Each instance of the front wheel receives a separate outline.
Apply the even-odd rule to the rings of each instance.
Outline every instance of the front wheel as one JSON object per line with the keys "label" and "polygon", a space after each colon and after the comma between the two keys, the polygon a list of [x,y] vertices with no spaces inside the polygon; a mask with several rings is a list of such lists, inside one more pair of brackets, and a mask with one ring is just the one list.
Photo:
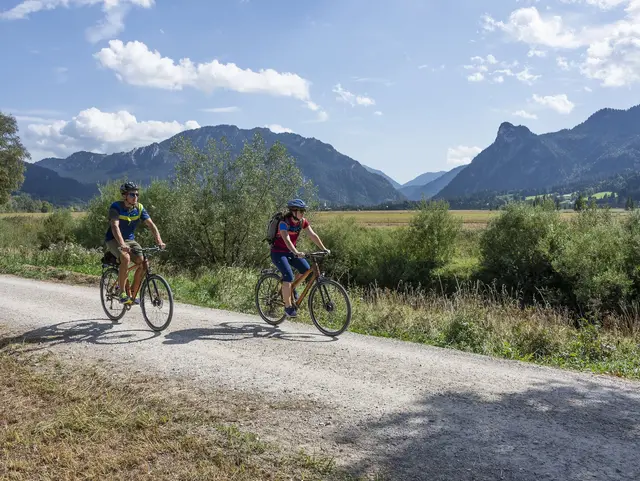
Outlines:
{"label": "front wheel", "polygon": [[317,328],[325,335],[333,337],[340,335],[349,327],[352,315],[351,303],[347,292],[344,287],[337,282],[331,279],[325,278],[317,281],[310,292],[308,304],[311,319]]}
{"label": "front wheel", "polygon": [[120,292],[118,285],[119,271],[115,268],[108,268],[102,275],[100,283],[100,291],[102,307],[108,318],[114,321],[120,320],[127,312],[126,306],[120,302],[119,297]]}
{"label": "front wheel", "polygon": [[161,276],[156,274],[152,274],[145,279],[141,289],[140,304],[143,316],[148,326],[155,331],[161,331],[167,328],[172,319],[173,311],[173,297],[171,289],[167,281]]}

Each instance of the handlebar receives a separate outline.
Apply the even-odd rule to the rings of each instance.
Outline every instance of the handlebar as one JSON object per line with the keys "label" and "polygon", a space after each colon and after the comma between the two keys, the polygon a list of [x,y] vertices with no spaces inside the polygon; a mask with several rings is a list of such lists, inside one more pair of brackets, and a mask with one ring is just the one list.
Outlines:
{"label": "handlebar", "polygon": [[[155,247],[141,248],[139,251],[139,252],[147,254],[158,252],[167,249],[162,249],[158,246],[153,246]],[[122,251],[122,247],[118,247],[118,251]]]}
{"label": "handlebar", "polygon": [[318,252],[305,253],[304,258],[308,259],[313,258],[320,258],[325,257],[330,254],[326,251],[316,251]]}

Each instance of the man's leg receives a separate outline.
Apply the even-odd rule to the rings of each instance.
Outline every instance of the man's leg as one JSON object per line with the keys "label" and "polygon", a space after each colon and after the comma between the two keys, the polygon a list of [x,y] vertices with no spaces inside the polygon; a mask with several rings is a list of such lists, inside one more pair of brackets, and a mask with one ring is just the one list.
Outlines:
{"label": "man's leg", "polygon": [[142,256],[141,247],[137,242],[133,241],[128,241],[127,244],[131,249],[132,258],[137,267],[135,271],[133,285],[131,293],[131,299],[133,302],[137,298],[141,283],[146,270],[143,264],[143,260]]}
{"label": "man's leg", "polygon": [[127,276],[127,272],[130,261],[130,257],[128,253],[122,252],[118,250],[118,244],[116,240],[112,240],[107,242],[107,249],[120,261],[119,270],[118,284],[120,292],[120,301],[123,302],[128,300],[128,295],[126,289]]}

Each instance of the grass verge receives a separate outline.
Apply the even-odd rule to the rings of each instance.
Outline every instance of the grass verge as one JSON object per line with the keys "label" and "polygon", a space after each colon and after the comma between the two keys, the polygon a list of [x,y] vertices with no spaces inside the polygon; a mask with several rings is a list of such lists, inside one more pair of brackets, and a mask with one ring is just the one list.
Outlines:
{"label": "grass verge", "polygon": [[[640,312],[629,312],[627,316],[605,319],[600,325],[585,324],[576,328],[567,313],[554,308],[537,306],[521,309],[518,300],[509,293],[497,291],[486,286],[466,282],[460,284],[455,294],[446,296],[435,293],[406,289],[402,292],[385,289],[352,288],[349,292],[353,307],[353,320],[349,330],[357,333],[398,339],[503,358],[640,380]],[[254,292],[258,271],[227,267],[205,269],[189,274],[164,267],[159,271],[170,282],[176,301],[212,308],[255,314]],[[100,272],[99,254],[74,246],[57,250],[5,249],[0,250],[0,272],[38,279],[51,279],[71,283],[97,286]],[[305,308],[295,322],[311,323]]]}
{"label": "grass verge", "polygon": [[336,469],[332,459],[309,455],[302,451],[289,453],[249,432],[240,429],[226,420],[242,418],[246,404],[219,403],[215,400],[201,399],[197,402],[179,393],[169,393],[165,386],[154,378],[129,382],[108,378],[94,367],[63,364],[52,355],[29,352],[28,348],[5,337],[0,340],[0,479],[14,480],[87,479],[128,480],[132,479],[175,480],[277,480],[354,479]]}

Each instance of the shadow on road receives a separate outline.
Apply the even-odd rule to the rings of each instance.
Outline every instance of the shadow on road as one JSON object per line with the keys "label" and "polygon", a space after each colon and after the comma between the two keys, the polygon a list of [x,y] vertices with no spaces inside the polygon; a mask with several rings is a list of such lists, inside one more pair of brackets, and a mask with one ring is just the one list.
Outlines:
{"label": "shadow on road", "polygon": [[335,431],[333,438],[338,445],[354,444],[365,449],[366,458],[350,467],[360,477],[371,472],[372,466],[386,466],[384,479],[403,480],[478,480],[534,481],[551,480],[573,481],[598,480],[640,480],[640,395],[637,390],[605,387],[594,382],[576,381],[576,383],[541,383],[525,391],[482,397],[474,393],[447,392],[425,398],[409,411],[367,422],[349,430]]}
{"label": "shadow on road", "polygon": [[105,319],[82,319],[59,323],[39,328],[17,335],[0,338],[0,347],[13,343],[41,344],[42,348],[65,343],[81,343],[85,342],[95,344],[128,344],[145,341],[156,337],[161,334],[149,330],[135,329],[123,329],[122,326]]}
{"label": "shadow on road", "polygon": [[172,331],[166,334],[164,344],[185,344],[199,340],[236,341],[254,338],[259,339],[276,339],[297,342],[332,342],[338,340],[335,338],[331,338],[318,333],[301,333],[285,332],[276,327],[260,324],[256,324],[237,322],[226,322],[207,328],[194,328]]}

